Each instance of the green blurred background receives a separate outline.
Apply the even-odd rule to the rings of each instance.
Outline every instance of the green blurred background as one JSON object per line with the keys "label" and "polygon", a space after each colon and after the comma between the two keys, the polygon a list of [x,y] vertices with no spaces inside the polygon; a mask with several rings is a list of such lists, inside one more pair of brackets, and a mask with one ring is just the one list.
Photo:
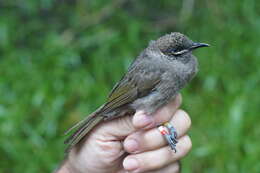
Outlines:
{"label": "green blurred background", "polygon": [[183,172],[207,173],[260,172],[260,128],[259,124],[260,100],[260,50],[259,46],[260,34],[260,6],[257,0],[238,0],[234,1],[226,0],[152,0],[148,1],[140,0],[39,0],[8,0],[0,2],[0,172],[10,172],[42,173],[52,171],[63,157],[63,131],[102,104],[113,85],[122,75],[127,68],[129,64],[148,43],[150,39],[155,39],[166,33],[177,31],[184,33],[194,40],[211,44],[210,48],[194,52],[199,58],[200,70],[197,76],[188,87],[183,90],[183,109],[190,113],[193,123],[190,133],[193,143],[193,149],[183,163]]}

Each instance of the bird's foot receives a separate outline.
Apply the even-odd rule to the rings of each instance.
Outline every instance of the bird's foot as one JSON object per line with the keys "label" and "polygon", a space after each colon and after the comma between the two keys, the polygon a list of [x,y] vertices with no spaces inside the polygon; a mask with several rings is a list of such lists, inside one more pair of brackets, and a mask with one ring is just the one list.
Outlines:
{"label": "bird's foot", "polygon": [[172,150],[176,153],[177,152],[176,147],[177,142],[178,144],[177,137],[177,133],[174,127],[169,123],[165,123],[159,127],[158,128],[162,135],[164,136]]}
{"label": "bird's foot", "polygon": [[176,145],[178,141],[177,140],[177,132],[175,128],[174,128],[172,124],[171,126],[171,124],[167,122],[167,123],[164,124],[165,128],[166,126],[167,128],[168,129],[172,140],[173,140]]}

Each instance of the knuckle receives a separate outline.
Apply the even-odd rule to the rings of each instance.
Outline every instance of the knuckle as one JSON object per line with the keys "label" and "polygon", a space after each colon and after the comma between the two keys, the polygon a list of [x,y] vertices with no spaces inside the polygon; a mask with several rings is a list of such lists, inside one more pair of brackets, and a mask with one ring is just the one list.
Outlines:
{"label": "knuckle", "polygon": [[183,143],[184,143],[183,148],[183,152],[186,153],[190,151],[192,147],[192,142],[190,137],[188,136],[186,136],[182,139],[184,140]]}
{"label": "knuckle", "polygon": [[179,107],[180,106],[182,102],[182,98],[181,94],[179,94],[177,95],[175,101],[176,99],[176,103]]}
{"label": "knuckle", "polygon": [[123,128],[120,126],[124,125],[126,127],[124,128],[130,129],[134,129],[132,122],[132,118],[131,120],[130,116],[127,116],[123,117],[119,117],[117,120],[117,124],[118,128]]}
{"label": "knuckle", "polygon": [[179,94],[165,106],[166,110],[164,111],[167,111],[168,114],[171,115],[178,109],[178,106],[179,108],[182,102],[182,99],[180,94]]}
{"label": "knuckle", "polygon": [[177,173],[181,172],[181,167],[179,162],[176,164],[175,164],[172,170],[172,172]]}
{"label": "knuckle", "polygon": [[180,109],[179,111],[178,109],[178,114],[182,116],[184,120],[188,127],[190,127],[192,123],[191,119],[187,112],[185,112],[185,111]]}
{"label": "knuckle", "polygon": [[123,148],[121,143],[114,142],[98,141],[97,140],[97,145],[100,149],[101,152],[96,154],[101,158],[103,159],[103,164],[108,165],[114,164],[117,159],[118,158],[123,154],[122,152]]}

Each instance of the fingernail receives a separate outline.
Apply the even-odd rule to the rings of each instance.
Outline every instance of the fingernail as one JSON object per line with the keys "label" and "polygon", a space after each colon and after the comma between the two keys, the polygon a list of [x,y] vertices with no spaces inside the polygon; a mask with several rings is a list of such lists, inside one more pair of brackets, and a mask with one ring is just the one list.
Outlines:
{"label": "fingernail", "polygon": [[123,165],[124,169],[129,170],[127,171],[132,171],[138,168],[139,166],[139,165],[138,161],[134,158],[127,158],[123,161]]}
{"label": "fingernail", "polygon": [[134,139],[127,139],[125,142],[125,147],[128,152],[134,152],[138,150],[139,146],[138,147],[138,142]]}
{"label": "fingernail", "polygon": [[149,125],[153,123],[153,120],[152,116],[147,115],[142,112],[139,113],[139,112],[134,116],[133,123],[134,125],[138,127],[144,127]]}

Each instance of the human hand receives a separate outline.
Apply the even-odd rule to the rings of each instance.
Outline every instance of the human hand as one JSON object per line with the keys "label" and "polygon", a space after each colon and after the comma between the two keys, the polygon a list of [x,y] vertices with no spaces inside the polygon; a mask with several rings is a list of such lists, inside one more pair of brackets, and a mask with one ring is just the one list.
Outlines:
{"label": "human hand", "polygon": [[[186,134],[191,124],[191,121],[187,113],[178,109],[181,103],[181,96],[179,95],[172,102],[160,109],[153,115],[145,115],[143,111],[137,111],[134,116],[123,117],[113,120],[101,123],[95,128],[91,132],[81,143],[72,149],[63,165],[57,173],[81,173],[85,172],[92,173],[106,173],[147,172],[154,173],[158,172],[163,173],[176,173],[180,171],[180,166],[178,161],[186,155],[191,148],[191,140]],[[156,126],[169,121],[174,126],[178,134],[177,154],[171,150],[163,136],[161,135]]]}

